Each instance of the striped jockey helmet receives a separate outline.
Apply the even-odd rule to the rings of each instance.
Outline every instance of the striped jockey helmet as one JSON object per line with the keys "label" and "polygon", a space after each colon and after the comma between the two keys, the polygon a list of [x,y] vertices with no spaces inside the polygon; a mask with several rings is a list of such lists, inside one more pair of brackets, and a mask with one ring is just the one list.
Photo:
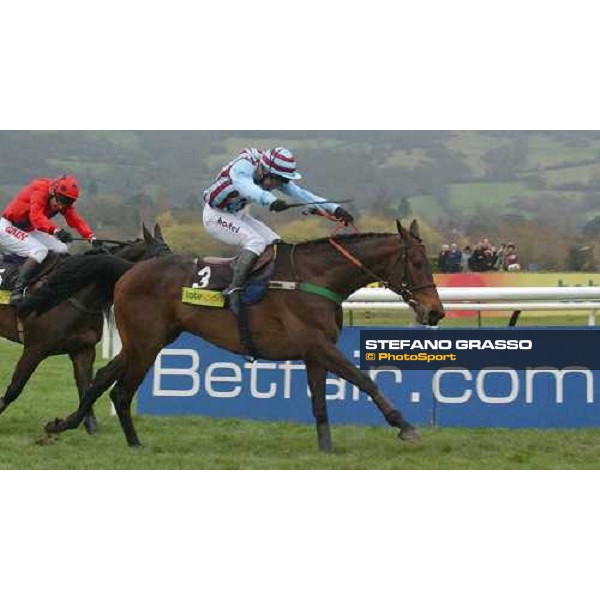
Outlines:
{"label": "striped jockey helmet", "polygon": [[280,147],[268,150],[263,153],[260,162],[262,166],[265,170],[267,175],[275,175],[288,180],[297,180],[301,179],[302,175],[296,171],[296,160],[292,153],[287,149]]}

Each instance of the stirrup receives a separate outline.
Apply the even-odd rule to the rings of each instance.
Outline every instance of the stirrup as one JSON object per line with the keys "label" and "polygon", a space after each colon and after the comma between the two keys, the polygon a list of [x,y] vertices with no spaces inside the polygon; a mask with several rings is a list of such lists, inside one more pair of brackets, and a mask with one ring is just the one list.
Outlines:
{"label": "stirrup", "polygon": [[9,305],[15,307],[16,307],[24,300],[25,294],[25,290],[19,291],[15,290],[14,289],[9,298]]}
{"label": "stirrup", "polygon": [[241,289],[239,294],[233,294],[234,289],[231,294],[225,295],[225,308],[231,312],[239,319],[239,317],[242,306]]}
{"label": "stirrup", "polygon": [[222,294],[224,295],[222,296],[228,297],[232,294],[236,292],[241,292],[243,289],[243,287],[233,287],[235,288],[227,289],[223,290]]}

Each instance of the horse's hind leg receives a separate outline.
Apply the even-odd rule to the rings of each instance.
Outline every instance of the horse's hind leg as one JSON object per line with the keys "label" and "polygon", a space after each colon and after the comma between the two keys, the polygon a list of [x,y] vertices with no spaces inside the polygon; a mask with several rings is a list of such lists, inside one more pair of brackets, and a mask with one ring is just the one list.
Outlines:
{"label": "horse's hind leg", "polygon": [[[87,346],[71,354],[70,357],[73,364],[75,378],[78,390],[80,407],[82,403],[93,377],[93,366],[96,354],[94,346]],[[98,424],[92,408],[84,416],[84,426],[88,434],[95,434],[98,430]]]}
{"label": "horse's hind leg", "polygon": [[399,436],[402,440],[409,441],[419,440],[420,436],[414,427],[405,419],[400,411],[391,405],[387,399],[383,396],[372,379],[355,367],[339,350],[336,346],[327,342],[314,348],[313,354],[324,369],[341,377],[369,395],[388,423],[400,430]]}
{"label": "horse's hind leg", "polygon": [[149,369],[153,363],[159,350],[158,348],[145,350],[141,356],[137,355],[128,360],[127,367],[124,373],[111,392],[110,396],[113,401],[121,426],[130,447],[140,447],[141,445],[131,415],[131,407],[134,395]]}
{"label": "horse's hind leg", "polygon": [[22,392],[25,386],[41,361],[47,356],[38,348],[31,348],[25,347],[21,356],[15,368],[11,382],[6,391],[3,397],[0,398],[0,414],[2,414],[10,404],[16,400]]}
{"label": "horse's hind leg", "polygon": [[131,406],[136,387],[132,392],[130,386],[125,386],[122,382],[118,382],[110,393],[111,398],[115,407],[120,423],[122,429],[126,437],[129,447],[141,447],[141,443],[138,437],[131,415]]}
{"label": "horse's hind leg", "polygon": [[80,401],[79,409],[69,415],[63,420],[57,419],[48,423],[45,428],[47,433],[59,433],[71,429],[76,429],[81,423],[92,408],[97,399],[109,389],[125,371],[126,361],[125,355],[121,353],[111,361],[104,367],[99,369],[87,391]]}
{"label": "horse's hind leg", "polygon": [[318,363],[309,359],[306,363],[308,384],[310,388],[313,413],[316,423],[318,443],[320,451],[329,452],[332,450],[331,436],[326,403],[326,381],[327,371]]}
{"label": "horse's hind leg", "polygon": [[[116,306],[116,316],[123,345],[123,352],[127,357],[125,370],[111,394],[114,405],[129,446],[137,448],[141,445],[135,429],[131,415],[131,406],[134,395],[161,349],[176,339],[180,331],[165,321],[160,314],[156,314],[154,319],[146,312],[144,321],[139,319],[139,315],[145,312],[133,303],[126,306]],[[152,323],[152,327],[148,327],[148,323]]]}

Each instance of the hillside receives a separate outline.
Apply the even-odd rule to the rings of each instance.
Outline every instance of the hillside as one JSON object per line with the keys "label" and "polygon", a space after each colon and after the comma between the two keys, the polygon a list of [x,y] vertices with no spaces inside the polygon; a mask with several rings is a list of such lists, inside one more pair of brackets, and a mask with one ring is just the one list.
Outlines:
{"label": "hillside", "polygon": [[327,196],[356,198],[359,205],[368,208],[392,204],[403,196],[411,196],[426,216],[436,218],[452,213],[458,216],[471,214],[483,207],[494,207],[502,212],[531,216],[542,208],[552,207],[560,212],[576,210],[582,218],[600,209],[600,200],[596,190],[600,175],[600,134],[595,132],[410,132],[286,131],[276,132],[100,131],[6,131],[0,133],[0,189],[6,197],[32,177],[72,171],[81,178],[88,191],[130,197],[143,193],[155,196],[160,189],[165,189],[171,202],[181,206],[189,198],[200,195],[222,165],[246,145],[265,147],[277,144],[289,146],[296,152],[309,186]]}
{"label": "hillside", "polygon": [[491,223],[543,223],[571,236],[580,234],[586,225],[595,231],[600,229],[600,195],[600,133],[583,131],[232,131],[4,131],[0,133],[0,204],[4,204],[22,185],[35,176],[54,176],[68,170],[79,176],[84,188],[85,213],[96,226],[121,235],[137,233],[140,221],[171,213],[175,223],[185,223],[189,228],[199,215],[201,194],[221,167],[246,146],[270,147],[283,144],[296,152],[306,187],[331,199],[354,198],[354,212],[388,217],[411,213],[435,227],[442,237],[468,238]]}

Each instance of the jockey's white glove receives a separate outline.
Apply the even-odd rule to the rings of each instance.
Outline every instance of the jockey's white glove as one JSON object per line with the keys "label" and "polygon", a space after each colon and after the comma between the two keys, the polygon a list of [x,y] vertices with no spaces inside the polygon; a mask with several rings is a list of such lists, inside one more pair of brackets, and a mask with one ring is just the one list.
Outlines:
{"label": "jockey's white glove", "polygon": [[92,246],[92,247],[96,249],[100,249],[104,248],[104,245],[102,241],[97,239],[96,236],[91,236],[88,240]]}

